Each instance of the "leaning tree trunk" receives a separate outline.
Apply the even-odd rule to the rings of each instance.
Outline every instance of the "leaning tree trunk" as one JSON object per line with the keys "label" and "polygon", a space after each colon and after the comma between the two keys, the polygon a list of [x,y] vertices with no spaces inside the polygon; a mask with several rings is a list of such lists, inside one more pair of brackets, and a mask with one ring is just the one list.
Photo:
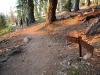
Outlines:
{"label": "leaning tree trunk", "polygon": [[89,6],[90,4],[90,0],[85,0],[85,6]]}
{"label": "leaning tree trunk", "polygon": [[49,24],[55,21],[56,19],[56,9],[58,0],[49,0],[48,11],[47,10],[46,20],[47,24]]}
{"label": "leaning tree trunk", "polygon": [[79,9],[79,4],[80,0],[75,0],[74,9],[74,11],[78,11]]}
{"label": "leaning tree trunk", "polygon": [[35,22],[34,13],[34,7],[33,0],[28,0],[28,4],[29,12],[29,23],[34,23]]}

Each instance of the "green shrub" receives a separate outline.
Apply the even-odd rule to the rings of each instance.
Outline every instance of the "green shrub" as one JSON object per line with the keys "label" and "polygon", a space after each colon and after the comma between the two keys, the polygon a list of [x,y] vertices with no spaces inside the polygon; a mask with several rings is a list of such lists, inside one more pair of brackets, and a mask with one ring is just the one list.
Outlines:
{"label": "green shrub", "polygon": [[6,27],[6,20],[4,15],[2,14],[0,14],[0,28],[2,28]]}

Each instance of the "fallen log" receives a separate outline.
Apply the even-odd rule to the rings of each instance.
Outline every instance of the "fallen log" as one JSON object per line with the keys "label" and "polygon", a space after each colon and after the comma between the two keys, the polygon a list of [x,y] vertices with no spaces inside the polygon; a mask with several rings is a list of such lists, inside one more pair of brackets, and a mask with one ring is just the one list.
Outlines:
{"label": "fallen log", "polygon": [[97,10],[93,12],[90,12],[81,16],[77,16],[76,19],[78,19],[80,21],[84,21],[82,22],[88,21],[93,18],[100,17],[100,10]]}
{"label": "fallen log", "polygon": [[100,19],[100,18],[97,18],[92,22],[93,23],[89,25],[86,29],[85,34],[88,35],[92,35],[97,29],[98,28],[100,27],[100,23],[98,23]]}

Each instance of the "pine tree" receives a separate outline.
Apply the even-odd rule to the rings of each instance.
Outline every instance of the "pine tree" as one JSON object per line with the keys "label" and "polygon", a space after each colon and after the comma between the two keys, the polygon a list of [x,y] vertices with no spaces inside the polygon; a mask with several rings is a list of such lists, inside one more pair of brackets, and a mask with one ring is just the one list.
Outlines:
{"label": "pine tree", "polygon": [[79,9],[79,4],[80,0],[75,0],[74,9],[74,11],[78,11]]}
{"label": "pine tree", "polygon": [[35,22],[34,13],[34,7],[33,0],[28,0],[28,5],[29,11],[28,9],[29,13],[28,11],[29,20],[29,23],[34,23]]}
{"label": "pine tree", "polygon": [[49,24],[55,21],[56,19],[56,9],[58,0],[49,0],[48,9],[46,17],[46,22]]}

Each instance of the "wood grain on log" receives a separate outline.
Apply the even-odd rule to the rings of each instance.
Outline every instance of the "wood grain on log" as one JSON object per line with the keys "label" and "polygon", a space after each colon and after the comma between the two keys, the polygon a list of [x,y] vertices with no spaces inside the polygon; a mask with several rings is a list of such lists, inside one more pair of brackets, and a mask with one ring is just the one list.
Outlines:
{"label": "wood grain on log", "polygon": [[92,32],[93,34],[96,29],[97,31],[97,29],[100,25],[100,24],[98,24],[100,18],[96,18],[87,28],[85,32],[86,35],[92,35]]}

